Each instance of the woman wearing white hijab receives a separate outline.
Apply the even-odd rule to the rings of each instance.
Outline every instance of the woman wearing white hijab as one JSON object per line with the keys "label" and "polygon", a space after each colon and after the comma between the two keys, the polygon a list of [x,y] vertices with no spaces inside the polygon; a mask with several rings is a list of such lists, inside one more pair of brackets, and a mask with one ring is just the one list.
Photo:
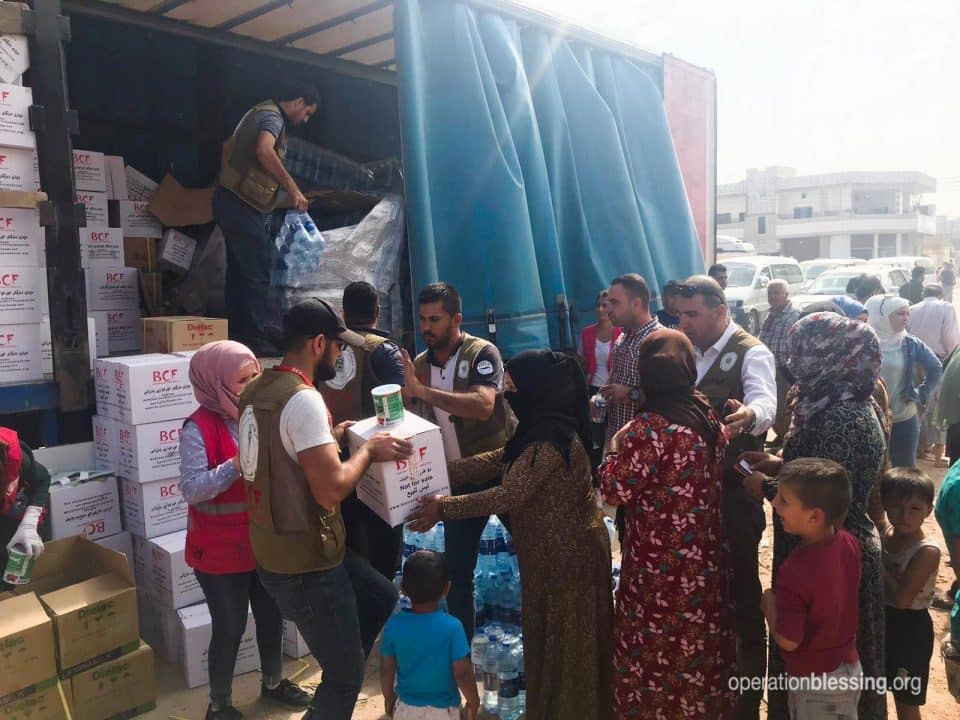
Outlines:
{"label": "woman wearing white hijab", "polygon": [[[930,394],[940,383],[942,375],[941,363],[929,347],[916,337],[908,334],[906,329],[909,312],[909,300],[889,295],[877,295],[867,300],[868,321],[877,333],[883,355],[881,372],[890,400],[890,407],[894,421],[889,444],[890,465],[894,467],[916,467],[916,455],[919,437],[918,403],[924,406]],[[923,382],[916,387],[914,369],[918,362],[923,372]]]}

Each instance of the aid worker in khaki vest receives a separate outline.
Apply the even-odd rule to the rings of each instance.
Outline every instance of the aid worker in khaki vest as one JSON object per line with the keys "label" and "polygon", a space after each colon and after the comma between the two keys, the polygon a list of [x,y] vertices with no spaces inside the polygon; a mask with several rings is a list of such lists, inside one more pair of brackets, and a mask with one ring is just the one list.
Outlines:
{"label": "aid worker in khaki vest", "polygon": [[290,196],[291,206],[305,212],[309,203],[283,164],[286,144],[286,126],[306,124],[317,109],[318,95],[313,87],[298,87],[280,94],[274,99],[261,102],[245,114],[231,137],[224,145],[221,168],[212,202],[214,217],[225,238],[227,258],[225,298],[231,338],[246,345],[259,355],[271,349],[263,332],[269,323],[267,302],[272,264],[270,228],[272,213],[277,207],[281,187]]}
{"label": "aid worker in khaki vest", "polygon": [[[368,282],[359,281],[348,284],[343,292],[342,305],[346,327],[364,338],[362,347],[345,347],[336,366],[336,377],[323,381],[318,379],[316,383],[336,424],[346,421],[364,419],[376,415],[371,392],[374,387],[387,384],[404,385],[403,362],[399,347],[386,333],[376,329],[380,311],[378,291]],[[392,581],[398,568],[402,543],[402,525],[392,528],[362,502],[353,491],[341,506],[346,532],[347,546],[368,560],[379,572]]]}
{"label": "aid worker in khaki vest", "polygon": [[343,345],[361,346],[364,338],[347,329],[328,302],[307,299],[290,309],[282,319],[283,362],[250,382],[240,396],[239,463],[247,484],[246,497],[251,543],[259,578],[286,620],[293,621],[324,673],[304,720],[349,720],[362,685],[366,658],[398,599],[394,585],[348,548],[339,504],[349,495],[372,462],[394,461],[411,456],[411,443],[379,432],[342,463],[339,454],[347,424],[333,425],[324,402],[312,378],[331,379]]}
{"label": "aid worker in khaki vest", "polygon": [[[735,611],[738,670],[742,677],[764,678],[766,670],[766,627],[760,604],[762,591],[758,562],[759,543],[766,524],[762,504],[743,489],[743,476],[733,468],[742,451],[762,449],[764,436],[773,423],[777,409],[776,369],[773,355],[764,345],[731,320],[722,287],[712,277],[696,275],[677,285],[680,328],[693,343],[698,376],[697,389],[705,395],[719,416],[724,418],[731,441],[724,460],[722,503],[724,533],[729,544],[732,572],[732,597]],[[738,720],[757,720],[762,693],[750,690],[741,695],[737,713]]]}
{"label": "aid worker in khaki vest", "polygon": [[[412,411],[440,425],[446,459],[451,461],[504,447],[513,430],[502,395],[503,365],[499,352],[492,343],[461,331],[462,307],[460,295],[450,283],[440,282],[426,286],[420,293],[418,314],[421,334],[428,349],[412,361],[404,351],[405,377],[404,397]],[[445,548],[451,587],[447,600],[450,613],[460,620],[471,639],[474,631],[473,573],[478,556],[480,537],[488,518],[475,518],[448,523],[445,527]],[[496,484],[489,482],[451,489],[455,496],[475,492]]]}

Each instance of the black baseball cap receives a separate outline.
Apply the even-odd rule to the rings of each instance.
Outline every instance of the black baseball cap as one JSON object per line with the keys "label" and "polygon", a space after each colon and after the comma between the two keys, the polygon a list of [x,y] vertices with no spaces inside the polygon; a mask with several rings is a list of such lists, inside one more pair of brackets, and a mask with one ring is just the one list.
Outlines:
{"label": "black baseball cap", "polygon": [[283,347],[290,347],[298,338],[312,338],[321,335],[337,339],[349,345],[359,347],[364,345],[364,336],[347,329],[342,319],[327,301],[314,298],[310,298],[295,305],[286,312],[282,319]]}

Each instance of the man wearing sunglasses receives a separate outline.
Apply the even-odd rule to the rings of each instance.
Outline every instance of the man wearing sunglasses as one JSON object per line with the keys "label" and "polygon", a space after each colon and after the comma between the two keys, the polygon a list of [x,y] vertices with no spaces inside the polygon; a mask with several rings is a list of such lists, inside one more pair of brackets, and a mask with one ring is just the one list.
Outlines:
{"label": "man wearing sunglasses", "polygon": [[[748,495],[743,487],[743,476],[733,468],[741,451],[762,449],[764,436],[776,417],[777,399],[775,360],[769,349],[731,320],[722,287],[709,276],[695,276],[677,285],[680,328],[692,341],[697,367],[697,389],[706,395],[718,416],[724,420],[731,439],[724,460],[722,503],[724,533],[729,544],[733,576],[732,591],[738,640],[738,666],[742,677],[763,678],[766,672],[766,630],[761,605],[762,588],[759,575],[758,549],[765,525],[762,503]],[[758,719],[762,691],[753,689],[742,692],[737,714],[737,719]]]}

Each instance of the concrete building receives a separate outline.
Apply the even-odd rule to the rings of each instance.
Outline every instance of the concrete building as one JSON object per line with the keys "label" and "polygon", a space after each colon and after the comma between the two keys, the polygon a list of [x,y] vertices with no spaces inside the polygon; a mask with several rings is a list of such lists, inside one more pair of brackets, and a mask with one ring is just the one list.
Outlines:
{"label": "concrete building", "polygon": [[761,170],[749,169],[745,181],[718,186],[717,232],[754,243],[757,253],[791,256],[801,261],[821,257],[871,259],[881,257],[925,255],[942,258],[934,205],[923,203],[923,194],[936,192],[936,179],[918,172],[847,172],[797,177],[793,168],[773,166]]}

